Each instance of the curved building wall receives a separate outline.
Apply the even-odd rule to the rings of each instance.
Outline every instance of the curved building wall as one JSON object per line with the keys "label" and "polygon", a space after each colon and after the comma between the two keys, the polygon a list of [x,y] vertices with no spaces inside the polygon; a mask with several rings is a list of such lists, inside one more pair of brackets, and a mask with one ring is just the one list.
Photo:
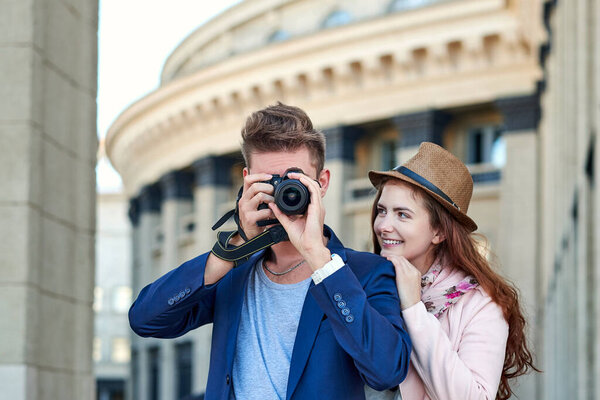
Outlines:
{"label": "curved building wall", "polygon": [[[538,326],[538,220],[538,124],[540,113],[539,81],[544,77],[538,50],[547,39],[543,1],[472,0],[375,1],[247,0],[233,7],[188,36],[166,61],[160,87],[125,110],[110,127],[106,140],[107,154],[122,177],[126,194],[130,199],[130,215],[133,226],[133,295],[155,278],[211,247],[215,237],[209,226],[232,205],[241,180],[240,130],[248,114],[278,100],[304,108],[327,137],[327,166],[332,172],[332,181],[325,200],[327,211],[326,223],[333,227],[347,246],[365,250],[370,248],[370,209],[373,193],[366,176],[369,169],[389,169],[413,155],[421,141],[439,142],[469,164],[476,184],[469,212],[489,240],[488,247],[498,255],[503,273],[513,279],[521,289],[532,328]],[[173,341],[134,338],[132,354],[134,398],[174,399],[188,390],[201,393],[206,381],[211,327],[204,327]],[[523,398],[539,398],[540,390],[533,375],[522,380],[517,393]],[[531,333],[536,349],[539,341],[534,328]]]}

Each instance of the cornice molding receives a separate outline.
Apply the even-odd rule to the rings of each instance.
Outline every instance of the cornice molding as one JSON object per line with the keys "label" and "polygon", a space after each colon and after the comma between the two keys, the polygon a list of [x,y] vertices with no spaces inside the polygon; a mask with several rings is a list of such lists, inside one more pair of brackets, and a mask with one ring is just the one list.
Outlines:
{"label": "cornice molding", "polygon": [[227,154],[239,149],[239,130],[245,119],[252,111],[279,100],[301,106],[308,111],[316,125],[321,127],[347,125],[430,108],[442,108],[487,102],[517,93],[532,92],[541,75],[536,53],[539,43],[529,43],[520,33],[518,21],[493,1],[481,1],[495,6],[494,11],[483,16],[470,10],[471,14],[446,20],[440,25],[427,31],[426,27],[400,28],[393,26],[403,15],[395,15],[345,27],[343,35],[336,29],[321,32],[316,35],[234,57],[163,86],[125,110],[109,129],[106,141],[107,154],[122,176],[127,194],[133,196],[142,186],[156,181],[167,171],[185,168],[198,158],[213,154]]}

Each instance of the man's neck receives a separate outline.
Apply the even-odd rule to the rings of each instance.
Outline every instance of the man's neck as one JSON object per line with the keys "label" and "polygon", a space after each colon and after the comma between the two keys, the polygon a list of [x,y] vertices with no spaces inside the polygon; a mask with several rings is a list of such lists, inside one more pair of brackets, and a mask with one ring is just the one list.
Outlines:
{"label": "man's neck", "polygon": [[[282,273],[304,260],[301,255],[289,241],[285,241],[274,245],[265,254],[265,258],[264,263],[268,269],[276,273]],[[303,264],[283,275],[275,275],[265,269],[265,272],[268,278],[275,283],[286,284],[291,284],[300,282],[308,278],[312,275],[312,271],[306,263]]]}

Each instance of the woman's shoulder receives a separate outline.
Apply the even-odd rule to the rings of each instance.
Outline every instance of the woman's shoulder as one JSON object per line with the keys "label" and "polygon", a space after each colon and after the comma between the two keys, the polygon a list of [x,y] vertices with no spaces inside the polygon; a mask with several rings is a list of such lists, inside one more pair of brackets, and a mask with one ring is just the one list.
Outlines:
{"label": "woman's shoulder", "polygon": [[451,323],[460,320],[462,325],[468,325],[474,323],[485,322],[489,323],[495,321],[501,326],[506,325],[506,321],[504,317],[504,313],[501,306],[495,302],[486,290],[479,285],[475,288],[465,293],[459,301],[451,307],[448,313],[448,317]]}

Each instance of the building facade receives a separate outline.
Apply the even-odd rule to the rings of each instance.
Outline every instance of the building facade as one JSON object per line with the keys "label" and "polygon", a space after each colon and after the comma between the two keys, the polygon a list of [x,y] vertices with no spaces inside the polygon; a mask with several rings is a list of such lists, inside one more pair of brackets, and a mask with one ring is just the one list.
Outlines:
{"label": "building facade", "polygon": [[[598,269],[595,253],[600,236],[593,179],[598,118],[598,1],[492,0],[246,0],[218,16],[187,37],[165,62],[160,87],[122,112],[107,133],[107,154],[123,179],[132,224],[134,296],[147,283],[212,246],[215,236],[209,227],[232,206],[241,180],[240,131],[247,114],[279,100],[305,109],[327,138],[327,166],[333,174],[326,200],[327,222],[348,246],[368,251],[370,240],[370,207],[374,194],[366,177],[369,169],[388,169],[410,158],[423,140],[438,143],[464,160],[476,181],[469,215],[477,221],[491,258],[495,253],[499,270],[519,287],[528,319],[530,340],[543,374],[531,374],[519,380],[515,393],[523,399],[596,398],[599,374],[598,331]],[[133,338],[132,363],[133,398],[172,400],[203,391],[206,382],[211,327],[203,327],[173,341]]]}

